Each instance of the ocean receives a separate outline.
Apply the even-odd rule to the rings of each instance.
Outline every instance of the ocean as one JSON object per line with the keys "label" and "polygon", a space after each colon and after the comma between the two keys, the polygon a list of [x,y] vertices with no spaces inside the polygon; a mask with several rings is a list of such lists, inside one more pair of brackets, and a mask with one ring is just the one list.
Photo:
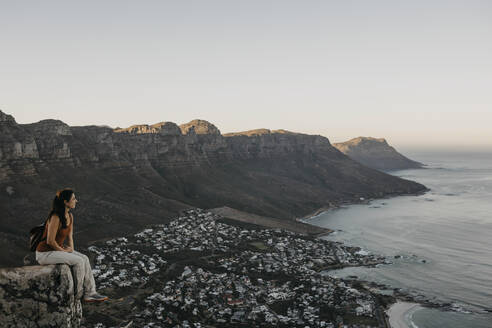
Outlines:
{"label": "ocean", "polygon": [[473,327],[492,327],[492,152],[480,153],[408,152],[404,155],[427,165],[425,169],[396,171],[389,173],[397,176],[424,184],[431,190],[421,196],[400,196],[395,198],[374,200],[367,204],[352,205],[323,213],[306,221],[312,224],[336,230],[336,232],[324,238],[360,247],[369,253],[381,254],[391,258],[392,264],[379,266],[375,268],[348,268],[328,273],[338,277],[357,276],[361,279],[385,284],[393,288],[400,288],[409,293],[442,303],[450,303],[453,311],[444,311],[437,309],[419,308],[406,316],[408,326],[421,328],[442,327],[456,328]]}

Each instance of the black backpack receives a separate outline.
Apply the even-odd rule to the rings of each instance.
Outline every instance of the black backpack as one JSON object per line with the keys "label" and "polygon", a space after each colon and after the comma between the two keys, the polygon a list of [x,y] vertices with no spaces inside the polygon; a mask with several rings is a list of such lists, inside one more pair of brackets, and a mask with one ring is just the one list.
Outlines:
{"label": "black backpack", "polygon": [[42,241],[46,239],[46,237],[42,237],[44,232],[47,221],[47,219],[44,223],[35,227],[30,230],[30,236],[29,241],[30,251],[32,252],[36,251],[38,244]]}

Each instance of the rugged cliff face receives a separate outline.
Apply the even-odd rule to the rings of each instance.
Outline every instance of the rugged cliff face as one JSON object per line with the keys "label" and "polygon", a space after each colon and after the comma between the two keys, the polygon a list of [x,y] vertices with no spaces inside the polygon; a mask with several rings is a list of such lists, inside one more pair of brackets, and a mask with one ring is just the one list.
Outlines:
{"label": "rugged cliff face", "polygon": [[384,171],[418,168],[422,168],[423,164],[409,159],[396,151],[395,149],[388,144],[386,140],[382,138],[358,137],[342,143],[334,143],[333,146],[346,155],[366,166],[376,169]]}
{"label": "rugged cliff face", "polygon": [[0,180],[5,180],[19,172],[21,172],[25,175],[35,175],[35,170],[32,163],[39,158],[39,154],[35,138],[18,125],[13,117],[0,111]]}
{"label": "rugged cliff face", "polygon": [[25,247],[28,228],[45,220],[56,190],[66,186],[75,188],[79,204],[74,211],[77,246],[86,245],[92,240],[127,234],[147,224],[158,223],[190,206],[209,208],[226,206],[266,216],[288,219],[306,215],[322,207],[326,207],[345,201],[424,191],[425,187],[417,183],[400,179],[366,167],[350,159],[332,146],[326,137],[298,134],[282,130],[239,133],[223,136],[214,125],[200,119],[180,126],[167,122],[125,129],[94,126],[69,127],[61,121],[45,120],[31,124],[17,124],[12,117],[1,113],[0,136],[0,224],[0,264],[17,265],[16,259]]}

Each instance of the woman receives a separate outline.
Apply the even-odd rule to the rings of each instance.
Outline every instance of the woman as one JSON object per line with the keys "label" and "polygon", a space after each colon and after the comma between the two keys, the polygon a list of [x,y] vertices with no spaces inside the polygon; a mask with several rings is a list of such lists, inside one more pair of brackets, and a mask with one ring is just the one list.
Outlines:
{"label": "woman", "polygon": [[[92,272],[89,260],[87,256],[74,250],[73,235],[73,216],[69,211],[75,207],[77,202],[73,189],[64,189],[57,192],[52,204],[52,208],[50,212],[46,223],[42,241],[38,245],[36,249],[36,260],[42,265],[63,263],[73,266],[76,279],[76,297],[79,298],[84,294],[84,301],[89,302],[98,302],[108,300],[107,296],[100,295],[96,291],[95,281]],[[65,242],[68,236],[68,246],[65,246]]]}

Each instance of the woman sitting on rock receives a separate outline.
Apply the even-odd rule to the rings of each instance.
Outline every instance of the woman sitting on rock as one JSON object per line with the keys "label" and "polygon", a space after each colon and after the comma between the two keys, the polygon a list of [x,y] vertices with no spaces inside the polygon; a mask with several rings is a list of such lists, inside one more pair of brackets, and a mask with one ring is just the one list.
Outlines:
{"label": "woman sitting on rock", "polygon": [[[87,256],[74,250],[73,235],[73,216],[69,211],[75,207],[77,202],[73,189],[64,189],[57,192],[52,204],[52,208],[50,212],[46,223],[42,241],[38,245],[36,249],[36,260],[42,265],[63,263],[73,266],[76,279],[76,297],[79,298],[83,295],[86,302],[98,302],[108,300],[107,296],[100,295],[96,291],[95,281],[92,272],[90,263]],[[64,245],[65,241],[68,236],[68,246]]]}

